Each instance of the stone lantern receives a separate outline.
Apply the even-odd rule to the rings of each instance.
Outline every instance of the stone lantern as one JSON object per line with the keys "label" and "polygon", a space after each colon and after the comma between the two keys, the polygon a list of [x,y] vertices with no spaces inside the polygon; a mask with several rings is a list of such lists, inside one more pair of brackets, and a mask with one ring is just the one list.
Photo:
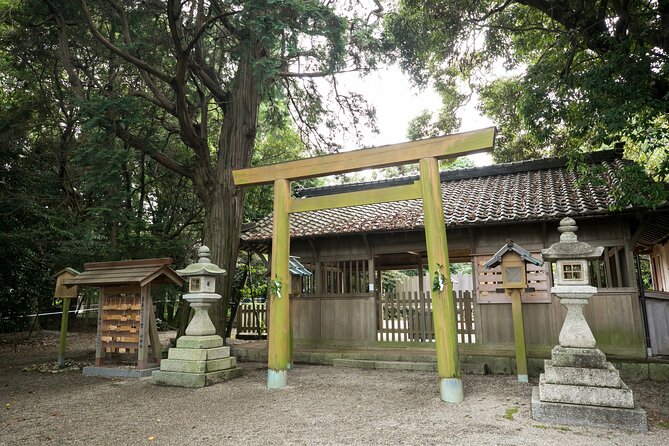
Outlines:
{"label": "stone lantern", "polygon": [[552,349],[551,360],[546,360],[538,388],[533,389],[532,400],[532,417],[536,420],[556,423],[647,431],[646,415],[643,409],[635,408],[632,391],[620,379],[618,370],[607,360],[603,352],[596,347],[596,341],[583,313],[583,309],[588,303],[589,298],[597,293],[597,288],[590,285],[589,261],[600,259],[604,247],[594,248],[587,243],[578,241],[576,234],[578,228],[572,218],[564,218],[559,222],[560,242],[542,251],[543,260],[555,262],[554,285],[551,290],[568,311],[559,336],[559,345]]}
{"label": "stone lantern", "polygon": [[210,318],[208,311],[211,305],[222,297],[215,293],[216,277],[227,273],[209,260],[210,251],[208,247],[203,246],[198,249],[198,261],[181,270],[175,271],[181,276],[188,279],[189,293],[184,295],[184,300],[189,302],[195,313],[183,336],[178,339],[176,348],[170,348],[167,359],[161,361],[161,370],[153,372],[153,380],[155,384],[184,387],[202,387],[240,376],[242,371],[236,365],[236,359],[230,356],[230,347],[223,347],[223,339],[216,334],[216,329]]}
{"label": "stone lantern", "polygon": [[567,314],[559,336],[560,347],[559,352],[566,348],[580,348],[595,349],[596,342],[588,324],[583,315],[583,307],[588,304],[589,298],[597,293],[597,288],[590,286],[590,280],[589,261],[601,258],[604,248],[600,247],[594,248],[587,243],[578,241],[576,235],[577,227],[574,220],[570,218],[564,218],[560,223],[558,230],[561,234],[559,243],[553,244],[550,248],[542,250],[542,257],[547,261],[556,262],[556,271],[553,279],[555,284],[550,291],[559,298],[562,305],[566,307]]}
{"label": "stone lantern", "polygon": [[198,261],[181,270],[175,272],[188,280],[189,288],[189,293],[184,295],[184,300],[189,302],[195,313],[185,332],[187,336],[202,336],[215,335],[216,331],[208,312],[211,305],[222,297],[215,293],[216,276],[226,275],[226,271],[211,263],[209,258],[210,252],[208,246],[201,246],[198,251]]}

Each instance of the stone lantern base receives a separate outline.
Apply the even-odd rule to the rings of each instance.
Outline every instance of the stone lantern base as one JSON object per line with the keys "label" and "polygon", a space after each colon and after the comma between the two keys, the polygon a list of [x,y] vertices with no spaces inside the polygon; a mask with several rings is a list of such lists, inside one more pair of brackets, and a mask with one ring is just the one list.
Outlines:
{"label": "stone lantern base", "polygon": [[230,347],[223,347],[223,340],[219,335],[193,336],[183,336],[177,340],[177,348],[169,348],[168,359],[161,360],[161,370],[152,372],[153,384],[181,387],[203,387],[235,378],[241,376],[242,370],[236,366],[236,358],[230,356]]}
{"label": "stone lantern base", "polygon": [[646,414],[644,410],[635,407],[632,392],[620,378],[619,373],[607,359],[602,351],[596,348],[573,348],[557,346],[552,349],[552,360],[545,360],[545,371],[540,377],[539,387],[533,388],[532,401],[532,418],[539,421],[562,424],[647,431]]}

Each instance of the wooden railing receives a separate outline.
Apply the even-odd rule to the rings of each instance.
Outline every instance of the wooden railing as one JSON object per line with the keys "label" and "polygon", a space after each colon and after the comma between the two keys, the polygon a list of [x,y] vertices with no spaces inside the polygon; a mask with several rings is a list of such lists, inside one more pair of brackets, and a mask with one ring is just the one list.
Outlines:
{"label": "wooden railing", "polygon": [[235,325],[237,333],[237,338],[246,338],[259,337],[263,338],[267,336],[266,307],[266,303],[244,303],[239,305],[236,316]]}
{"label": "wooden railing", "polygon": [[[377,340],[383,342],[431,342],[435,340],[432,309],[431,293],[424,293],[421,297],[419,292],[400,292],[396,293],[383,293],[377,301]],[[475,343],[475,326],[472,293],[468,290],[454,291],[457,323],[457,334],[459,343]]]}

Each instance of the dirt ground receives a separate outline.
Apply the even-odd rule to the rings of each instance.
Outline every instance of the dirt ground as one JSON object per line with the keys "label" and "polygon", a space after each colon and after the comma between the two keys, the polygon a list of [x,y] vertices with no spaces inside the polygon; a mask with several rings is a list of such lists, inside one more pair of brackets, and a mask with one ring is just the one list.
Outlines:
{"label": "dirt ground", "polygon": [[[27,342],[0,338],[0,445],[270,445],[285,444],[308,445],[416,445],[431,444],[456,445],[473,444],[496,445],[669,445],[669,383],[629,382],[638,402],[648,412],[650,428],[649,433],[636,433],[614,430],[547,425],[531,420],[530,399],[532,385],[518,383],[512,376],[464,376],[465,402],[447,405],[439,400],[436,373],[366,370],[300,365],[289,374],[289,386],[281,390],[269,390],[265,387],[266,373],[264,363],[242,363],[244,377],[200,390],[152,386],[150,379],[128,380],[83,377],[80,371],[51,372],[44,364],[56,361],[57,333],[42,333]],[[93,361],[93,334],[72,334],[69,339],[69,356],[77,366]],[[44,369],[47,373],[27,370]]]}

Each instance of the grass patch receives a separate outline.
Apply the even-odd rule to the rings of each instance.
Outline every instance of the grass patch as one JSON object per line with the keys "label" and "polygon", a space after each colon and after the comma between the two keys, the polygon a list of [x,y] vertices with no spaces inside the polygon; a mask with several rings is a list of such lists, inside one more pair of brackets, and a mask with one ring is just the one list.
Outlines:
{"label": "grass patch", "polygon": [[669,421],[662,421],[657,424],[658,426],[659,427],[663,429],[669,429]]}
{"label": "grass patch", "polygon": [[538,424],[536,425],[532,425],[532,427],[540,429],[545,429],[545,430],[549,429],[553,429],[563,431],[570,431],[572,430],[568,428],[563,426],[549,426]]}
{"label": "grass patch", "polygon": [[514,414],[518,413],[519,409],[515,407],[514,407],[507,409],[505,415],[502,417],[508,420],[513,420],[514,418]]}

